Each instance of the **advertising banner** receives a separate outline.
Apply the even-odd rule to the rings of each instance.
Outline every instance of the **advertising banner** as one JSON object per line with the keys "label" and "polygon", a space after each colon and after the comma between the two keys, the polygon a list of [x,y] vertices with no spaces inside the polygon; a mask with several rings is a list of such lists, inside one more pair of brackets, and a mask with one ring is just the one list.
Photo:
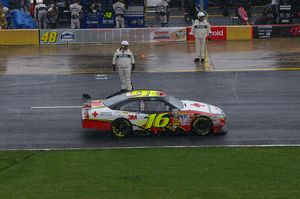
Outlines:
{"label": "advertising banner", "polygon": [[272,25],[261,25],[257,26],[253,26],[253,38],[258,38],[256,39],[265,38],[271,38],[272,32],[273,30]]}
{"label": "advertising banner", "polygon": [[140,6],[129,6],[127,10],[125,12],[125,23],[127,28],[134,28],[143,27],[145,26],[144,11],[144,5]]}
{"label": "advertising banner", "polygon": [[0,45],[38,45],[39,43],[39,30],[35,29],[0,29]]}
{"label": "advertising banner", "polygon": [[196,40],[195,39],[194,35],[189,34],[191,33],[191,27],[187,27],[187,31],[186,29],[187,35],[187,40],[188,42],[192,42]]}
{"label": "advertising banner", "polygon": [[186,41],[186,28],[184,27],[178,27],[176,28],[151,28],[150,31],[150,41],[153,42],[171,41]]}
{"label": "advertising banner", "polygon": [[279,24],[290,24],[292,19],[291,20],[292,12],[292,7],[291,2],[292,4],[291,0],[281,0],[279,4],[278,13],[279,18],[278,21]]}
{"label": "advertising banner", "polygon": [[227,26],[227,40],[252,40],[253,38],[253,30],[252,26]]}
{"label": "advertising banner", "polygon": [[1,3],[2,1],[2,5],[5,7],[9,8],[9,0],[0,0]]}
{"label": "advertising banner", "polygon": [[141,29],[135,28],[125,28],[123,29],[40,29],[40,44],[72,44],[95,43],[119,43],[123,40],[126,40],[130,42],[150,42],[150,29],[140,28]]}
{"label": "advertising banner", "polygon": [[93,12],[91,13],[86,13],[83,18],[82,21],[82,25],[81,23],[82,28],[100,28],[102,25],[102,19],[99,13],[97,12],[93,13]]}
{"label": "advertising banner", "polygon": [[[212,26],[211,28],[212,34],[211,39],[214,40],[226,40],[227,38],[227,27],[225,26]],[[191,27],[187,27],[187,40],[188,42],[195,41],[195,37],[192,35],[190,35],[191,29]]]}
{"label": "advertising banner", "polygon": [[214,40],[226,40],[227,38],[227,27],[225,26],[212,26],[211,28],[212,34],[211,39]]}
{"label": "advertising banner", "polygon": [[74,43],[78,43],[77,40],[78,40],[77,36],[79,31],[81,30],[77,29],[79,30],[73,29],[75,30],[69,29],[71,30],[55,29],[40,29],[40,44],[63,44]]}
{"label": "advertising banner", "polygon": [[253,37],[257,39],[264,38],[271,38],[294,37],[300,37],[300,25],[259,25],[257,26],[253,26]]}
{"label": "advertising banner", "polygon": [[[201,2],[200,4],[201,0],[195,0],[197,9],[200,10],[201,10],[200,5],[201,7]],[[203,2],[204,9],[203,7],[204,11],[208,6],[208,0],[202,0]]]}

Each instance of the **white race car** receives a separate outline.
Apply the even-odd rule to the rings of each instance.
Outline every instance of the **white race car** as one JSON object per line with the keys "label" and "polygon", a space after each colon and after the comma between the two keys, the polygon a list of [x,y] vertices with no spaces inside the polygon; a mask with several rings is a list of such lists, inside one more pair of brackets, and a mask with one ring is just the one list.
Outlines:
{"label": "white race car", "polygon": [[161,133],[173,133],[180,132],[189,133],[193,132],[199,135],[218,134],[226,134],[226,115],[220,108],[205,103],[186,100],[180,100],[160,90],[135,90],[117,94],[103,100],[92,100],[90,96],[86,94],[83,95],[84,103],[82,109],[82,128],[90,128],[107,131],[107,130],[111,130],[113,134],[118,137],[124,137],[129,135],[134,130],[138,130],[141,134],[150,133],[156,134]]}

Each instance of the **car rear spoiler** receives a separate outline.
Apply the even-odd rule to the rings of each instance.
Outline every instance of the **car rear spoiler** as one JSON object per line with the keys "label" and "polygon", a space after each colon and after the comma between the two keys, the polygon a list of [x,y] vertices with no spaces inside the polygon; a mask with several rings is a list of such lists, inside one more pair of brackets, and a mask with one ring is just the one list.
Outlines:
{"label": "car rear spoiler", "polygon": [[125,89],[121,89],[121,90],[105,98],[107,99],[115,96],[120,94],[128,92],[129,91]]}
{"label": "car rear spoiler", "polygon": [[91,100],[91,96],[87,94],[82,94],[82,101],[85,103],[90,101]]}

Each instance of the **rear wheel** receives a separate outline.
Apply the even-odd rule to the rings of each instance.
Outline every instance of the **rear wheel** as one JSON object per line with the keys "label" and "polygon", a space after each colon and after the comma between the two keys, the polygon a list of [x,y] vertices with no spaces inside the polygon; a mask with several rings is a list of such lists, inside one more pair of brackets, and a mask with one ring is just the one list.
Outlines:
{"label": "rear wheel", "polygon": [[198,135],[204,136],[205,135],[209,135],[211,133],[213,125],[212,124],[211,120],[209,118],[205,117],[198,117],[198,119],[197,117],[193,123],[192,128],[193,132],[197,134]]}
{"label": "rear wheel", "polygon": [[112,123],[112,131],[113,135],[120,138],[128,136],[132,131],[132,124],[127,119],[123,118],[121,118],[114,120]]}

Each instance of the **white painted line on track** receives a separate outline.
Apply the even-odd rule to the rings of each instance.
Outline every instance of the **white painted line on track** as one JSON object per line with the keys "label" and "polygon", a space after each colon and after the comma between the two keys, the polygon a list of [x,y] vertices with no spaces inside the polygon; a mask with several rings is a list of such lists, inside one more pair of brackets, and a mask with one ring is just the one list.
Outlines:
{"label": "white painted line on track", "polygon": [[109,147],[89,148],[51,148],[31,149],[0,149],[0,151],[60,151],[79,150],[120,150],[139,149],[163,149],[182,148],[262,148],[281,147],[300,147],[300,144],[271,144],[269,145],[209,145],[189,146],[144,146],[124,147]]}
{"label": "white painted line on track", "polygon": [[45,106],[43,107],[29,107],[32,109],[69,109],[78,108],[82,108],[82,106]]}

